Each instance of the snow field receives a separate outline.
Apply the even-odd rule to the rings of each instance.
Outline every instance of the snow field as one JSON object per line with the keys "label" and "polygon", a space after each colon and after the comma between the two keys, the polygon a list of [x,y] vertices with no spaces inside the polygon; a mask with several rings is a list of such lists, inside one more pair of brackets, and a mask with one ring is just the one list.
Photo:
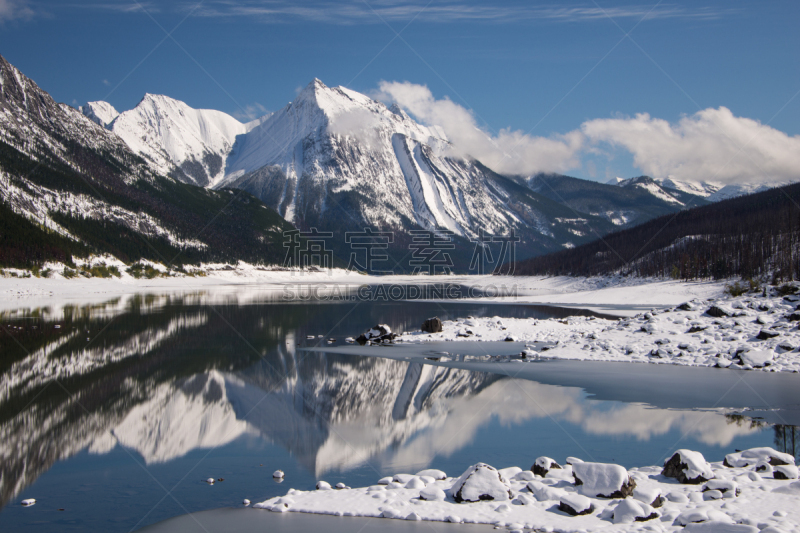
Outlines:
{"label": "snow field", "polygon": [[[575,462],[560,468],[551,468],[544,477],[516,467],[498,470],[481,462],[472,466],[459,477],[437,480],[430,476],[401,474],[380,480],[385,483],[354,489],[305,491],[290,489],[286,495],[270,499],[253,506],[276,512],[301,512],[342,516],[357,516],[488,524],[512,530],[533,529],[546,532],[637,531],[668,532],[683,530],[740,533],[769,533],[797,531],[800,526],[800,481],[777,479],[771,473],[757,472],[755,466],[727,467],[721,462],[707,463],[700,453],[680,449],[678,457],[690,457],[691,467],[714,477],[699,484],[680,484],[676,479],[664,476],[660,465],[627,469],[617,465]],[[604,490],[624,488],[625,484],[636,485],[631,496],[624,498],[604,498],[586,494],[586,486],[597,486]],[[574,469],[579,466],[585,479],[583,485],[577,485]],[[776,458],[784,455],[772,450],[768,454]],[[470,492],[470,498],[457,502],[466,492]]]}
{"label": "snow field", "polygon": [[564,359],[672,364],[780,372],[800,372],[800,312],[796,313],[800,296],[758,295],[692,301],[675,308],[656,310],[617,320],[578,316],[561,319],[522,319],[491,317],[477,318],[469,317],[443,322],[443,332],[430,334],[419,331],[405,333],[399,340],[409,342],[454,341],[514,341],[531,343],[523,353],[522,361],[534,361],[544,359]]}

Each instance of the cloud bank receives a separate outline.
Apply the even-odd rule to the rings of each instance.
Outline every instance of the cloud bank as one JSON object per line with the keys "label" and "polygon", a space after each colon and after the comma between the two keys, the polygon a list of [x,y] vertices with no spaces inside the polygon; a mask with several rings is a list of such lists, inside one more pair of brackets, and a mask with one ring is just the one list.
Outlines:
{"label": "cloud bank", "polygon": [[[384,21],[401,22],[414,19],[421,22],[450,23],[487,22],[504,23],[524,21],[531,22],[579,22],[605,20],[609,17],[616,19],[692,19],[707,20],[720,18],[733,12],[729,9],[713,9],[705,7],[687,7],[674,4],[655,6],[610,6],[603,8],[593,4],[567,6],[553,5],[530,5],[526,3],[507,2],[496,2],[487,6],[461,0],[446,0],[435,2],[411,0],[387,0],[366,3],[360,0],[329,1],[325,0],[314,0],[301,4],[287,0],[241,0],[235,3],[228,0],[206,0],[193,16],[219,18],[245,18],[266,23],[282,23],[301,20],[344,25],[369,23],[380,24]],[[181,8],[188,10],[190,3],[184,3]]]}
{"label": "cloud bank", "polygon": [[436,100],[427,87],[406,82],[380,82],[380,92],[375,96],[384,101],[392,101],[426,124],[440,126],[453,144],[455,155],[469,155],[479,160],[497,172],[517,174],[530,174],[545,169],[564,172],[580,166],[578,155],[583,143],[583,135],[578,131],[550,138],[530,136],[518,131],[504,130],[494,137],[478,127],[472,112],[448,99]]}
{"label": "cloud bank", "polygon": [[0,23],[17,19],[28,19],[34,16],[33,10],[29,7],[27,0],[0,0]]}
{"label": "cloud bank", "polygon": [[[549,137],[537,137],[518,131],[502,130],[494,136],[481,129],[470,111],[446,98],[436,100],[426,86],[403,82],[381,82],[378,99],[395,102],[425,124],[441,126],[461,155],[470,155],[500,173],[529,175],[539,172],[564,172],[584,168],[583,157],[589,155],[606,154],[610,160],[620,150],[630,153],[635,166],[645,174],[658,178],[671,178],[688,181],[713,181],[727,184],[749,182],[773,183],[800,180],[800,136],[792,136],[752,119],[736,116],[726,107],[704,109],[673,123],[643,113],[628,117],[589,120],[573,131]],[[596,164],[588,160],[586,168]]]}

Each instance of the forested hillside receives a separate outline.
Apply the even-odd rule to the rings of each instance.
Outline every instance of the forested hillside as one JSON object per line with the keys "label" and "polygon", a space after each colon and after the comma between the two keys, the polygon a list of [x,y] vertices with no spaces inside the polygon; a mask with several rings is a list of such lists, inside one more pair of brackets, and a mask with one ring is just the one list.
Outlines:
{"label": "forested hillside", "polygon": [[767,275],[779,280],[800,278],[799,244],[800,240],[800,183],[782,187],[660,217],[630,229],[612,233],[585,245],[516,263],[514,273],[518,275],[599,275],[615,273],[644,276],[669,276],[682,279],[719,279],[737,276],[745,279]]}

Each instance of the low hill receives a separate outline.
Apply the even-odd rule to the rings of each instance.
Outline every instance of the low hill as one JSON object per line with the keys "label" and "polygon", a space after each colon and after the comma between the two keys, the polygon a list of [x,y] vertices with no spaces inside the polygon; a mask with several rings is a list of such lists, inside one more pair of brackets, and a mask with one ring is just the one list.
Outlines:
{"label": "low hill", "polygon": [[647,276],[669,276],[685,279],[720,279],[735,276],[750,278],[769,274],[778,279],[800,279],[800,183],[785,186],[659,217],[632,228],[612,233],[585,245],[516,263],[514,273],[518,275],[572,275],[581,276],[615,274]]}

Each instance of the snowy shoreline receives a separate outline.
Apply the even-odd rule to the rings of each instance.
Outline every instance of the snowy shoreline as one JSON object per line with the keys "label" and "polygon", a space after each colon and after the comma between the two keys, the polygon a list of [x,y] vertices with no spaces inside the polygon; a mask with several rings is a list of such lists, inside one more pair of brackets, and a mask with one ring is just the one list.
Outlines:
{"label": "snowy shoreline", "polygon": [[[617,320],[577,316],[560,319],[523,319],[492,317],[470,317],[442,322],[442,332],[430,333],[418,331],[403,333],[397,341],[420,343],[442,341],[510,341],[530,343],[520,356],[509,361],[515,363],[548,359],[560,359],[668,364],[782,372],[800,372],[800,311],[800,295],[782,296],[770,288],[765,294],[758,293],[685,302],[678,307],[656,310]],[[440,360],[447,361],[448,354],[442,354]]]}
{"label": "snowy shoreline", "polygon": [[482,463],[472,466],[457,479],[437,470],[425,470],[414,475],[400,474],[383,478],[370,487],[331,489],[330,484],[320,480],[317,490],[305,491],[290,489],[287,494],[258,503],[254,507],[273,511],[464,523],[488,524],[513,531],[534,530],[547,532],[634,531],[674,531],[728,533],[787,533],[800,528],[800,484],[793,456],[767,448],[754,449],[730,454],[721,462],[707,463],[701,453],[679,449],[663,465],[626,469],[618,465],[586,462],[572,456],[560,464],[547,457],[538,457],[529,471],[515,466],[498,470]]}
{"label": "snowy shoreline", "polygon": [[[411,275],[371,276],[339,269],[311,272],[301,272],[267,268],[245,263],[204,265],[196,276],[172,272],[168,277],[136,278],[126,272],[126,265],[110,257],[98,258],[87,264],[102,264],[117,268],[120,277],[102,278],[77,276],[69,280],[62,275],[63,265],[46,265],[51,271],[50,277],[32,277],[29,272],[5,268],[5,276],[0,276],[0,311],[26,308],[30,309],[102,302],[114,298],[147,293],[155,294],[222,293],[248,301],[262,296],[267,292],[275,293],[283,291],[288,298],[294,295],[307,296],[309,286],[321,300],[334,300],[348,290],[354,292],[362,285],[431,285],[456,286],[467,288],[448,301],[467,303],[481,302],[544,305],[586,309],[618,316],[631,316],[645,309],[667,307],[695,298],[715,297],[722,293],[726,282],[686,282],[659,279],[607,277],[585,278],[559,277],[523,277],[483,275],[415,276]],[[167,269],[155,263],[147,264],[165,275]],[[479,293],[478,297],[469,298],[471,290]]]}

